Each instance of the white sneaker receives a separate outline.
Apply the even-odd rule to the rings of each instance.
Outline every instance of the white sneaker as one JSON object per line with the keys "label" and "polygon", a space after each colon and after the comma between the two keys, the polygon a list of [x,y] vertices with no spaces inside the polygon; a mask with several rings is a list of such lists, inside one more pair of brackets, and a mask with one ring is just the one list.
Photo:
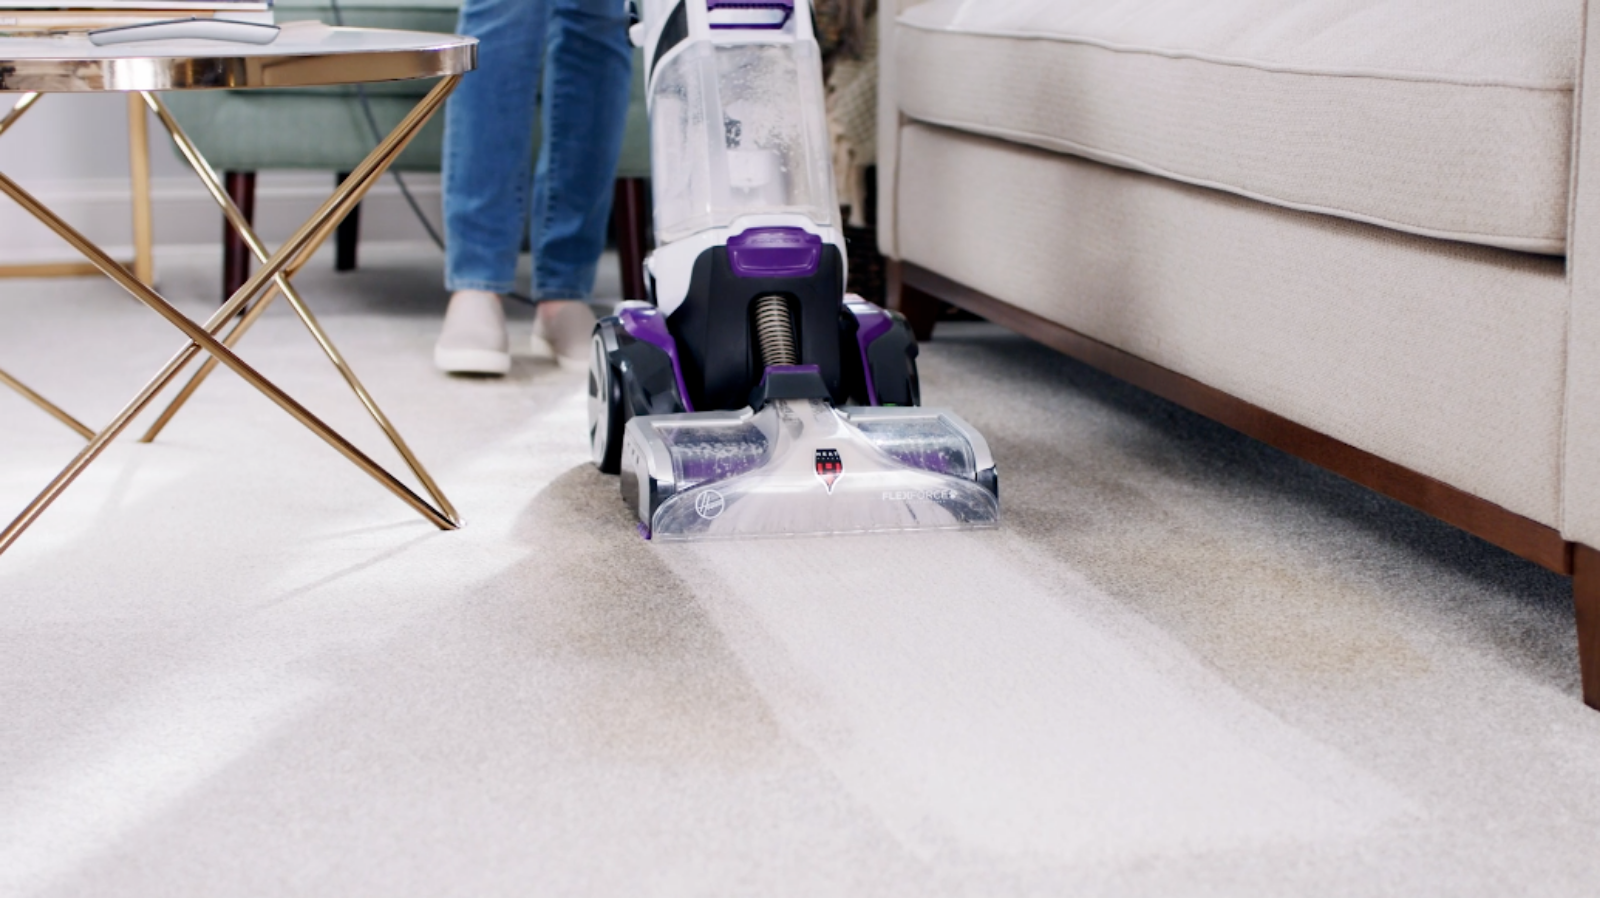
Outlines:
{"label": "white sneaker", "polygon": [[434,349],[434,362],[439,369],[454,374],[503,375],[510,371],[511,361],[504,309],[500,297],[492,292],[477,290],[463,290],[452,293],[441,332]]}
{"label": "white sneaker", "polygon": [[562,370],[585,372],[589,369],[589,351],[596,318],[588,303],[580,301],[541,301],[538,306],[531,339],[532,350],[535,355],[554,359]]}

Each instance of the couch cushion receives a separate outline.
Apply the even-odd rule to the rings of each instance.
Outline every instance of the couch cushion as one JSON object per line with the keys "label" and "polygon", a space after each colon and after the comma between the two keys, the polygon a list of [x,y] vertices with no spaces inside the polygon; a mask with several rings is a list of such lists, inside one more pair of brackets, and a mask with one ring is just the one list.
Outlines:
{"label": "couch cushion", "polygon": [[899,108],[912,119],[1053,149],[1295,208],[1378,224],[1418,234],[1541,253],[1565,252],[1573,91],[1582,27],[1581,0],[967,0],[930,0],[902,13],[894,36]]}
{"label": "couch cushion", "polygon": [[912,124],[901,133],[898,200],[899,258],[1547,525],[1559,522],[1568,288],[1561,259],[1416,237],[1345,220],[1301,213],[1009,142]]}

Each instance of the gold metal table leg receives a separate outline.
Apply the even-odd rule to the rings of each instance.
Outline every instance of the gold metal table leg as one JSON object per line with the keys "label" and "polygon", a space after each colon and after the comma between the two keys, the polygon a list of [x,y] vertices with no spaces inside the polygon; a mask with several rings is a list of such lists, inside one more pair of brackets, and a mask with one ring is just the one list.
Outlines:
{"label": "gold metal table leg", "polygon": [[[30,401],[85,438],[91,439],[95,436],[92,430],[38,393],[4,371],[0,369],[0,384],[4,384]],[[4,134],[37,102],[41,95],[36,92],[22,94],[12,107],[0,121],[0,135]],[[32,275],[34,270],[47,270],[49,265],[40,266],[21,266],[11,267],[13,274]]]}
{"label": "gold metal table leg", "polygon": [[[290,274],[279,274],[273,282],[325,354],[380,429],[427,491],[451,519],[457,516],[454,508],[400,434],[341,353],[290,281]],[[178,146],[179,150],[218,204],[228,221],[260,263],[267,262],[267,248],[222,185],[222,181],[161,100],[151,93],[144,93],[144,99]],[[202,369],[185,389],[191,394],[206,371]],[[156,423],[143,440],[154,439],[162,423]],[[162,415],[169,421],[179,403],[175,401]]]}
{"label": "gold metal table leg", "polygon": [[[206,327],[214,335],[225,322],[234,316],[281,271],[296,271],[360,200],[445,100],[459,81],[459,76],[451,76],[443,79],[349,176],[339,188],[273,256],[262,268],[255,272],[213,316]],[[199,348],[191,344],[184,365]]]}
{"label": "gold metal table leg", "polygon": [[[345,359],[290,281],[291,273],[283,273],[274,278],[274,286],[286,299],[318,344],[428,493],[451,519],[458,518],[454,508]],[[223,211],[229,223],[241,237],[259,262],[267,263],[269,253],[248,221],[225,190],[221,180],[159,97],[146,91],[141,96],[169,133],[180,151]],[[152,441],[214,366],[214,358],[202,367],[140,440]],[[265,307],[271,294],[253,307],[225,343],[231,347]]]}
{"label": "gold metal table leg", "polygon": [[[454,528],[457,524],[440,513],[292,398],[217,341],[214,336],[181,313],[156,292],[138,280],[116,262],[7,177],[0,174],[0,190],[76,248],[107,275],[189,337],[193,345],[214,356],[318,436],[442,529]],[[132,415],[121,416],[98,436],[10,526],[0,533],[0,552],[4,551],[16,538],[129,423]]]}
{"label": "gold metal table leg", "polygon": [[[215,358],[208,357],[193,376],[183,386],[138,440],[141,443],[152,443],[193,395],[205,379],[219,364]],[[249,307],[223,339],[224,346],[234,348],[243,336],[268,309],[277,296],[277,290],[273,289]]]}
{"label": "gold metal table leg", "polygon": [[0,121],[0,135],[2,135],[36,103],[41,95],[36,92],[29,92],[21,95],[13,106]]}
{"label": "gold metal table leg", "polygon": [[[251,299],[293,264],[308,256],[360,199],[440,106],[459,81],[459,75],[443,78],[298,231],[202,326],[195,323],[6,176],[0,173],[0,193],[4,193],[84,255],[93,265],[184,333],[191,340],[166,365],[34,500],[0,534],[0,553],[4,552],[199,352],[204,351],[241,377],[352,462],[442,530],[460,527],[456,515],[436,509],[220,343],[215,336]],[[0,122],[0,133],[19,112],[15,111]]]}
{"label": "gold metal table leg", "polygon": [[147,284],[154,284],[153,234],[149,132],[145,109],[135,94],[129,94],[127,99],[130,151],[130,170],[134,247],[133,272],[138,279]]}
{"label": "gold metal table leg", "polygon": [[95,435],[94,431],[36,392],[4,371],[0,369],[0,383],[9,387],[69,427],[87,440],[92,440]]}

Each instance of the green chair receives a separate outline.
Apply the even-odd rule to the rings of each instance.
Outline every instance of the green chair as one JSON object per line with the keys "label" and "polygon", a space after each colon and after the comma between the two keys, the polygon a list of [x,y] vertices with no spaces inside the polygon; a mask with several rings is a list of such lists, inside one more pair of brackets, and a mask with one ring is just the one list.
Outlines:
{"label": "green chair", "polygon": [[[281,169],[322,170],[344,175],[358,165],[375,143],[354,87],[171,92],[164,97],[176,118],[214,167],[223,173],[227,190],[248,218],[253,214],[256,171]],[[635,52],[635,78],[614,203],[613,228],[620,258],[623,289],[627,298],[644,298],[642,262],[651,240],[648,204],[649,150],[641,56]],[[339,0],[345,25],[446,33],[456,30],[459,3],[451,0]],[[432,80],[372,84],[365,90],[380,131],[386,134],[433,85]],[[392,167],[398,171],[438,172],[442,162],[443,115],[433,118]],[[224,298],[246,281],[252,259],[242,240],[224,223]],[[275,7],[278,22],[312,19],[336,23],[329,0],[277,0]],[[341,271],[355,268],[360,207],[341,224],[336,237],[336,265]]]}

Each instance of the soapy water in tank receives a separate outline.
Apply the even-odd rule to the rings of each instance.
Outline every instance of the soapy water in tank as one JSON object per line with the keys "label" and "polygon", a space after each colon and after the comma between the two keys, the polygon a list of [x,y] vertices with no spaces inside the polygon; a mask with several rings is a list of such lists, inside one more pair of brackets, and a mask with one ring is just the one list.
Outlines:
{"label": "soapy water in tank", "polygon": [[796,179],[796,153],[803,145],[798,118],[786,113],[799,103],[798,77],[793,58],[783,48],[756,46],[718,53],[720,98],[722,102],[724,139],[728,154],[728,184],[737,203],[755,206],[781,207],[808,199],[809,190],[803,175]]}
{"label": "soapy water in tank", "polygon": [[654,178],[658,240],[669,243],[706,228],[727,225],[748,214],[802,214],[818,225],[830,225],[838,214],[829,171],[831,147],[825,127],[795,111],[822,106],[820,60],[813,47],[788,44],[740,44],[732,46],[692,47],[664,62],[652,85],[652,164],[667,176]]}

